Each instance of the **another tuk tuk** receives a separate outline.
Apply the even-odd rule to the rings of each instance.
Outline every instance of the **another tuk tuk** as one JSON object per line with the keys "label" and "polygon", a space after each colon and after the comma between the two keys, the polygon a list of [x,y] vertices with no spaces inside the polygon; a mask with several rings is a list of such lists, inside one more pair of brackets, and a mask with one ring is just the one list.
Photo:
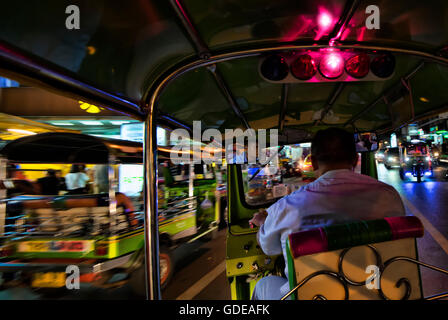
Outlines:
{"label": "another tuk tuk", "polygon": [[[3,277],[3,287],[20,284],[34,288],[60,288],[66,286],[66,270],[71,264],[79,267],[80,282],[86,282],[101,287],[111,287],[123,285],[123,281],[113,283],[109,282],[116,273],[127,273],[127,280],[132,280],[135,270],[142,268],[143,260],[144,237],[142,212],[139,208],[139,195],[132,198],[123,193],[119,192],[118,175],[121,166],[142,164],[143,147],[140,143],[125,141],[104,139],[75,133],[45,133],[18,139],[9,143],[0,150],[2,183],[7,188],[2,201],[1,210],[1,239],[2,261],[0,267]],[[74,192],[70,191],[70,187],[61,188],[52,194],[41,195],[42,188],[37,188],[36,192],[21,188],[21,180],[8,180],[13,171],[20,170],[25,178],[29,172],[44,171],[32,167],[46,164],[45,171],[59,169],[67,174],[71,166],[87,166],[87,170],[103,175],[91,182],[102,183],[98,190],[110,190],[105,193],[96,193],[97,190],[78,189]],[[42,184],[44,180],[40,179],[35,184]],[[58,183],[57,179],[47,183]],[[77,171],[81,176],[86,173]],[[24,179],[29,184],[33,183]]]}
{"label": "another tuk tuk", "polygon": [[433,165],[432,163],[433,159],[430,152],[430,147],[426,143],[420,142],[415,143],[404,143],[400,145],[400,179],[405,180],[409,177],[417,177],[417,182],[421,182],[423,177],[432,177],[434,173],[433,172]]}
{"label": "another tuk tuk", "polygon": [[[9,143],[1,150],[3,177],[11,176],[9,171],[22,172],[22,176],[26,177],[26,172],[47,171],[42,169],[32,169],[33,165],[48,168],[59,168],[68,173],[68,166],[82,165],[91,171],[106,174],[97,190],[93,190],[93,185],[98,185],[99,181],[92,181],[91,191],[84,190],[78,194],[62,189],[60,193],[45,196],[39,195],[42,188],[21,188],[21,180],[13,179],[10,183],[17,185],[3,200],[1,248],[3,261],[0,265],[6,280],[3,284],[6,288],[11,280],[14,284],[21,283],[36,288],[57,288],[65,286],[65,268],[76,263],[82,265],[81,280],[103,288],[125,285],[129,281],[137,294],[144,295],[142,257],[144,235],[142,222],[141,191],[128,196],[118,191],[126,188],[118,184],[125,179],[126,166],[142,166],[143,147],[141,143],[118,140],[105,139],[74,133],[47,133],[19,139]],[[182,242],[195,240],[217,230],[222,213],[219,204],[215,205],[216,180],[205,191],[205,195],[194,194],[189,197],[189,181],[193,181],[187,174],[186,189],[178,190],[168,189],[174,187],[166,182],[160,185],[161,193],[159,200],[160,266],[162,288],[167,287],[175,268],[172,250]],[[122,280],[116,283],[108,282],[117,273],[127,273],[126,281]],[[100,190],[110,189],[108,193],[96,193]],[[161,147],[161,160],[166,149]],[[197,199],[208,204],[201,206]],[[219,193],[218,197],[225,198],[225,194]],[[35,194],[29,192],[36,189]],[[98,178],[93,173],[91,177]],[[208,191],[211,195],[208,200]]]}

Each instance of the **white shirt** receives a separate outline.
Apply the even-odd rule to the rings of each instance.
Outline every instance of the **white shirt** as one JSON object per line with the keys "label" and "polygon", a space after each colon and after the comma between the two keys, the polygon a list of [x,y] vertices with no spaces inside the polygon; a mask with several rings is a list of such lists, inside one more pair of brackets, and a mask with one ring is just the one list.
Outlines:
{"label": "white shirt", "polygon": [[66,182],[67,189],[69,190],[73,190],[86,187],[86,184],[89,179],[88,175],[82,172],[78,172],[76,173],[71,173],[67,174],[65,178]]}
{"label": "white shirt", "polygon": [[[281,199],[267,209],[268,215],[257,235],[258,241],[265,254],[270,255],[283,254],[286,262],[285,245],[289,234],[293,232],[356,220],[369,220],[395,216],[405,216],[405,209],[403,203],[398,193],[393,187],[368,176],[356,173],[350,170],[342,169],[327,172],[313,182]],[[287,282],[281,289],[281,293],[285,294],[290,290]],[[288,275],[287,262],[284,274]]]}

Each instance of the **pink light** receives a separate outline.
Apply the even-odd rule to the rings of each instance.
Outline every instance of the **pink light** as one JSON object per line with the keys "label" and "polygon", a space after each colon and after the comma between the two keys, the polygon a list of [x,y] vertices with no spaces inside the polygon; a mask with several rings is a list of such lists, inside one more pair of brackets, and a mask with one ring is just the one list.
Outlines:
{"label": "pink light", "polygon": [[363,42],[365,34],[366,28],[367,27],[362,27],[360,30],[359,34],[357,36],[357,41],[361,42],[362,40]]}
{"label": "pink light", "polygon": [[341,37],[341,41],[343,41],[347,39],[351,31],[351,30],[352,29],[348,28],[344,30]]}
{"label": "pink light", "polygon": [[319,26],[323,29],[327,29],[332,26],[333,22],[332,16],[328,13],[327,12],[323,12],[319,14],[318,21]]}
{"label": "pink light", "polygon": [[298,17],[292,28],[286,32],[286,34],[282,37],[282,41],[286,41],[287,42],[297,40],[300,36],[305,35],[307,31],[312,23],[312,19],[307,19],[301,16],[299,17]]}
{"label": "pink light", "polygon": [[334,24],[334,20],[333,17],[328,10],[320,6],[319,6],[318,10],[317,19],[317,25],[318,27],[316,31],[316,35],[313,39],[317,41],[319,40],[330,31]]}
{"label": "pink light", "polygon": [[331,53],[326,55],[322,58],[322,59],[320,63],[320,70],[323,76],[324,76],[331,79],[337,78],[337,77],[341,76],[344,70],[344,60],[340,54],[336,53]]}

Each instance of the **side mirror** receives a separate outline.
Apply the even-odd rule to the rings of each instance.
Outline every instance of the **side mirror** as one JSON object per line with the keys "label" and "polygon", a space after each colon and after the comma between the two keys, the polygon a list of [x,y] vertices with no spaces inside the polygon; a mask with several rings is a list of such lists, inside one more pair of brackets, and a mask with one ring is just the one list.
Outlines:
{"label": "side mirror", "polygon": [[356,150],[358,153],[367,152],[372,152],[378,150],[378,142],[376,133],[372,132],[369,132],[365,133],[355,133],[354,138],[356,146]]}

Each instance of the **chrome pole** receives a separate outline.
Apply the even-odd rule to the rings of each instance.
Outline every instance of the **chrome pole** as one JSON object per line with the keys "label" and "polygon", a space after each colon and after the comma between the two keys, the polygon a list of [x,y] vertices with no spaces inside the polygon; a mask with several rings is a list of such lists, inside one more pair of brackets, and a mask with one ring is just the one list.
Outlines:
{"label": "chrome pole", "polygon": [[[0,235],[4,236],[5,228],[6,223],[7,225],[6,216],[6,204],[5,200],[7,199],[7,190],[5,189],[0,189],[0,200],[2,200],[0,203]],[[7,170],[8,162],[6,158],[1,157],[0,160],[0,180],[2,181],[9,178],[7,172]]]}
{"label": "chrome pole", "polygon": [[144,145],[144,199],[145,221],[144,225],[145,235],[145,259],[146,289],[147,299],[152,300],[161,300],[159,265],[159,240],[157,202],[158,204],[157,161],[157,145],[156,128],[157,124],[154,107],[152,108],[145,122]]}
{"label": "chrome pole", "polygon": [[112,235],[116,235],[118,223],[117,205],[116,196],[116,192],[118,191],[115,174],[114,167],[112,167],[116,164],[116,160],[115,155],[109,154],[108,165],[108,176],[109,188],[108,192],[109,196],[109,222],[110,230]]}

